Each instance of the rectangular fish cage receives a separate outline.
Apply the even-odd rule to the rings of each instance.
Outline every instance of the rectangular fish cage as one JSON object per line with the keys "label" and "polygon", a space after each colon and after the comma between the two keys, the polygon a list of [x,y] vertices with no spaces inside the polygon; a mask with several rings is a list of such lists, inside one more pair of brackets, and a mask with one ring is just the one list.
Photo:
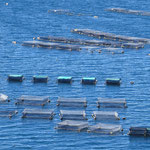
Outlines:
{"label": "rectangular fish cage", "polygon": [[36,75],[34,76],[33,77],[33,82],[37,82],[35,83],[39,82],[42,82],[47,83],[48,81],[48,76],[40,76]]}
{"label": "rectangular fish cage", "polygon": [[97,105],[98,108],[103,107],[105,107],[108,108],[106,107],[111,108],[126,108],[127,107],[126,103],[126,99],[122,98],[98,98]]}
{"label": "rectangular fish cage", "polygon": [[72,83],[72,77],[66,76],[59,76],[57,79],[58,83]]}
{"label": "rectangular fish cage", "polygon": [[84,84],[96,84],[97,81],[96,78],[92,77],[83,77],[81,81],[83,85]]}
{"label": "rectangular fish cage", "polygon": [[64,120],[66,121],[63,121],[57,124],[57,127],[55,127],[56,129],[61,130],[67,130],[78,131],[79,132],[83,130],[87,130],[88,126],[88,122],[80,121],[68,120]]}
{"label": "rectangular fish cage", "polygon": [[122,126],[120,125],[110,124],[106,124],[100,123],[89,127],[88,130],[88,132],[92,132],[96,133],[103,134],[111,135],[116,134],[122,131]]}
{"label": "rectangular fish cage", "polygon": [[92,116],[94,119],[95,120],[105,120],[103,121],[107,120],[105,121],[114,120],[120,120],[118,113],[114,111],[94,111],[92,115]]}
{"label": "rectangular fish cage", "polygon": [[38,106],[42,106],[46,105],[46,103],[50,102],[50,100],[49,96],[33,96],[27,95],[23,95],[19,98],[18,98],[16,103],[14,104],[19,105],[29,105]]}
{"label": "rectangular fish cage", "polygon": [[68,120],[87,120],[85,111],[71,110],[60,110],[60,114],[58,115],[60,115],[60,119],[63,120],[63,119]]}
{"label": "rectangular fish cage", "polygon": [[9,81],[13,81],[22,82],[24,78],[23,75],[8,75],[8,79]]}
{"label": "rectangular fish cage", "polygon": [[65,98],[59,97],[57,101],[57,106],[72,107],[87,107],[87,103],[86,98]]}
{"label": "rectangular fish cage", "polygon": [[7,95],[5,95],[1,93],[0,94],[0,103],[10,102],[10,101]]}
{"label": "rectangular fish cage", "polygon": [[48,119],[52,120],[54,115],[55,115],[53,110],[45,109],[24,109],[24,111],[22,113],[22,118],[31,118],[35,119],[33,118],[38,119]]}
{"label": "rectangular fish cage", "polygon": [[148,127],[130,127],[128,135],[129,133],[129,135],[138,136],[150,136],[150,128]]}
{"label": "rectangular fish cage", "polygon": [[0,113],[0,117],[7,117],[12,118],[14,116],[19,112],[15,110],[1,110]]}
{"label": "rectangular fish cage", "polygon": [[119,78],[107,78],[106,80],[106,84],[109,85],[120,85],[121,83],[121,79]]}

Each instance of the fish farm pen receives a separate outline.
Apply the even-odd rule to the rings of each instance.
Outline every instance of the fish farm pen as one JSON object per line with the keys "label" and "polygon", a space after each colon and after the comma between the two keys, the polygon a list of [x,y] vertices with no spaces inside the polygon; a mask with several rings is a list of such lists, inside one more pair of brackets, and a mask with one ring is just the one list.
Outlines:
{"label": "fish farm pen", "polygon": [[48,102],[49,104],[50,100],[49,96],[35,96],[25,95],[20,96],[22,97],[17,98],[16,103],[14,104],[19,105],[30,105],[33,106],[31,105],[36,106],[45,106]]}
{"label": "fish farm pen", "polygon": [[48,82],[48,76],[39,76],[35,75],[34,77],[33,75],[33,82],[37,83],[40,82],[46,82],[44,83]]}
{"label": "fish farm pen", "polygon": [[65,43],[77,44],[82,45],[87,45],[91,46],[89,45],[96,46],[111,47],[131,48],[134,49],[144,48],[144,44],[142,43],[127,43],[116,41],[118,42],[114,41],[116,42],[97,40],[88,40],[78,39],[74,39],[62,37],[58,37],[50,36],[44,37],[40,36],[42,37],[37,37],[37,40],[46,41],[54,42]]}
{"label": "fish farm pen", "polygon": [[130,14],[139,15],[146,16],[150,16],[150,12],[141,11],[139,10],[134,10],[119,8],[109,8],[105,10],[108,11],[120,13]]}
{"label": "fish farm pen", "polygon": [[11,118],[17,114],[19,112],[15,110],[1,110],[0,113],[0,117],[6,117]]}
{"label": "fish farm pen", "polygon": [[[132,42],[130,43],[134,42],[140,45],[139,47],[140,49],[142,45],[143,44],[141,43],[146,44],[150,43],[150,39],[143,38],[133,37],[118,35],[110,33],[106,33],[101,31],[92,30],[88,29],[74,29],[70,31],[72,32],[85,35],[90,36],[101,39],[102,38],[104,39],[115,40],[128,42]],[[132,43],[131,46],[132,48]]]}
{"label": "fish farm pen", "polygon": [[98,124],[91,126],[89,126],[88,131],[89,132],[91,132],[103,134],[108,134],[109,135],[116,134],[122,131],[122,126],[120,125],[108,124],[98,123]]}
{"label": "fish farm pen", "polygon": [[65,98],[59,97],[57,100],[57,106],[70,107],[87,107],[87,102],[86,98]]}
{"label": "fish farm pen", "polygon": [[8,81],[13,81],[22,82],[24,78],[24,76],[22,75],[8,75]]}
{"label": "fish farm pen", "polygon": [[52,120],[54,115],[55,115],[53,110],[48,110],[50,109],[46,110],[48,109],[24,109],[24,111],[22,113],[22,118],[27,118],[42,119],[48,119]]}
{"label": "fish farm pen", "polygon": [[60,110],[60,114],[58,115],[60,115],[60,119],[62,120],[66,119],[64,120],[87,120],[86,113],[85,111],[75,110]]}
{"label": "fish farm pen", "polygon": [[81,132],[79,131],[87,130],[89,125],[88,126],[88,122],[82,121],[67,120],[66,120],[64,121],[63,121],[57,124],[57,127],[56,125],[55,129],[62,130],[67,130],[76,131]]}
{"label": "fish farm pen", "polygon": [[130,127],[129,132],[128,134],[132,136],[150,136],[150,128],[148,127]]}
{"label": "fish farm pen", "polygon": [[82,50],[80,49],[82,48],[76,45],[64,45],[56,43],[45,42],[37,41],[24,41],[22,45],[25,46],[39,47],[51,49],[57,49],[64,50],[68,50],[72,51],[73,50],[78,51]]}
{"label": "fish farm pen", "polygon": [[104,107],[105,108],[127,108],[126,101],[126,99],[122,98],[98,98],[97,105],[98,108]]}
{"label": "fish farm pen", "polygon": [[99,120],[104,121],[102,120],[107,121],[116,120],[120,120],[118,113],[114,111],[94,111],[92,115],[93,119],[95,120]]}

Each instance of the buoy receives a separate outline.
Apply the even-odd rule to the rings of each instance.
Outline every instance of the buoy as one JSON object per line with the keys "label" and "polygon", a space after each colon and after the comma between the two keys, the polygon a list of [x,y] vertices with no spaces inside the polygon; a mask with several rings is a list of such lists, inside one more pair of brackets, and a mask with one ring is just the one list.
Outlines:
{"label": "buoy", "polygon": [[8,3],[5,3],[6,6],[8,6]]}
{"label": "buoy", "polygon": [[94,16],[94,18],[98,18],[98,16]]}
{"label": "buoy", "polygon": [[134,81],[130,81],[130,84],[134,84]]}
{"label": "buoy", "polygon": [[13,44],[16,44],[16,41],[12,41]]}

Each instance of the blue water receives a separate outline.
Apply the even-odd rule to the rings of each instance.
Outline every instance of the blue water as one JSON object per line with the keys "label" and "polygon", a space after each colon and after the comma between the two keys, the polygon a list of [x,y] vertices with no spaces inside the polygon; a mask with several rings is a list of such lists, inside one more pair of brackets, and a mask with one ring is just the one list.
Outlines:
{"label": "blue water", "polygon": [[[87,50],[82,50],[81,52],[71,51],[51,50],[40,48],[25,47],[21,46],[22,41],[31,40],[35,37],[52,35],[57,36],[62,36],[74,38],[92,39],[92,38],[71,33],[70,30],[76,28],[86,28],[130,36],[150,38],[150,17],[146,16],[138,16],[127,14],[122,14],[103,11],[104,9],[112,7],[118,7],[136,10],[150,11],[150,1],[148,0],[97,0],[86,0],[82,1],[78,0],[48,0],[23,0],[5,0],[0,2],[0,88],[0,92],[8,95],[11,99],[10,104],[0,106],[1,109],[13,108],[19,111],[17,116],[11,119],[5,118],[0,118],[0,149],[22,150],[27,149],[46,149],[63,150],[82,149],[108,149],[112,150],[117,149],[149,149],[150,145],[150,139],[140,137],[136,138],[132,138],[127,135],[128,130],[130,126],[141,125],[150,126],[150,119],[149,115],[150,109],[150,82],[149,78],[150,74],[150,56],[147,55],[150,53],[150,46],[146,45],[144,49],[136,50],[130,49],[126,49],[124,54],[120,55],[113,55],[105,53],[91,52]],[[59,110],[56,106],[56,101],[58,96],[67,97],[86,97],[88,102],[88,106],[86,110],[89,120],[89,124],[95,124],[91,116],[92,111],[97,110],[96,103],[98,97],[126,98],[127,102],[128,108],[124,110],[118,110],[121,118],[126,116],[126,120],[120,120],[119,123],[124,127],[124,135],[108,136],[102,136],[98,134],[69,132],[58,132],[54,128],[59,121]],[[24,107],[18,107],[14,105],[15,99],[23,94],[26,95],[50,95],[52,102],[46,107],[55,109],[56,115],[52,121],[46,120],[41,120],[21,119],[21,113]],[[72,12],[86,14],[82,16],[72,16],[52,14],[48,13],[48,9],[68,9]],[[122,83],[120,87],[105,86],[104,82],[107,77],[118,77],[122,79]],[[56,82],[57,77],[61,75],[74,77],[75,82],[70,85],[58,85]],[[33,75],[47,75],[51,78],[47,84],[33,84],[31,81]],[[8,74],[23,74],[26,79],[21,83],[10,83],[6,80]],[[80,83],[80,78],[87,77],[97,77],[98,83],[94,86],[82,86]],[[130,85],[130,81],[135,81],[134,85]],[[12,41],[16,41],[18,44],[12,44]],[[95,19],[93,16],[99,16]]]}

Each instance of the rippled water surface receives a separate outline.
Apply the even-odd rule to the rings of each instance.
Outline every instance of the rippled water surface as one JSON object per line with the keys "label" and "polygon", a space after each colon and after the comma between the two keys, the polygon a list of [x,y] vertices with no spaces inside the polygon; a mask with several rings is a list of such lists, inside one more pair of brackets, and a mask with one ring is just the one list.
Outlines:
{"label": "rippled water surface", "polygon": [[[0,149],[9,149],[13,150],[30,149],[52,149],[56,150],[89,149],[108,149],[112,150],[117,149],[149,149],[150,145],[150,139],[140,137],[132,138],[127,135],[128,130],[130,126],[143,125],[150,126],[150,82],[149,78],[150,74],[150,46],[146,45],[144,49],[135,50],[131,49],[126,49],[124,54],[117,54],[113,55],[108,53],[99,53],[95,51],[91,54],[90,50],[83,49],[81,52],[39,48],[25,47],[21,45],[22,41],[33,40],[33,37],[53,35],[54,36],[61,36],[73,38],[91,39],[93,38],[69,32],[75,28],[90,29],[130,36],[150,38],[150,16],[139,16],[128,14],[122,14],[109,12],[105,12],[105,8],[118,7],[136,10],[150,11],[150,1],[148,0],[97,0],[40,0],[32,1],[34,0],[6,0],[0,2],[0,88],[0,92],[9,96],[11,100],[10,105],[0,105],[1,109],[13,108],[19,111],[17,116],[11,119],[5,118],[0,118],[0,140],[1,144]],[[95,124],[91,116],[92,111],[97,110],[96,103],[98,97],[126,98],[127,102],[128,108],[124,110],[116,110],[120,113],[120,117],[126,117],[126,120],[120,120],[119,123],[124,127],[124,135],[108,136],[83,132],[58,132],[54,128],[59,121],[59,110],[56,106],[56,101],[58,96],[65,97],[86,97],[88,102],[88,106],[86,110],[89,120],[89,124]],[[54,109],[56,114],[53,120],[21,119],[21,113],[24,108],[15,106],[15,99],[23,94],[26,95],[48,95],[51,99],[51,103],[46,107]],[[33,84],[31,81],[33,75],[48,75],[50,79],[47,84]],[[22,74],[26,77],[22,83],[11,83],[7,82],[7,78],[8,74]],[[107,86],[104,84],[106,77],[117,77],[122,79],[122,86]],[[84,86],[80,84],[81,77],[97,77],[98,83],[94,86]],[[70,16],[66,15],[58,15],[54,13],[47,13],[51,9],[66,9],[77,14],[85,14],[80,16],[74,15]],[[74,81],[71,85],[57,84],[56,80],[59,75],[74,77]],[[131,85],[129,81],[133,81],[136,83]],[[11,42],[16,40],[17,44]]]}

